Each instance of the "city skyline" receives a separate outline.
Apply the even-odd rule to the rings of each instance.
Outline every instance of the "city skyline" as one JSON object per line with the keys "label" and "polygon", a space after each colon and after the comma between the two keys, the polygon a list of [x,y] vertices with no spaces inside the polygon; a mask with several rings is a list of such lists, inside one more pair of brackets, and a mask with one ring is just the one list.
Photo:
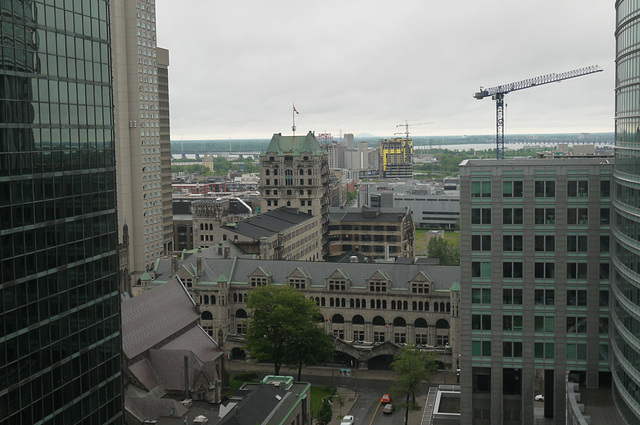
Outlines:
{"label": "city skyline", "polygon": [[395,126],[405,122],[426,124],[411,129],[414,136],[495,134],[495,104],[489,99],[480,102],[472,98],[480,86],[490,87],[555,72],[563,72],[597,63],[604,72],[553,85],[525,90],[506,96],[506,134],[613,131],[614,97],[614,30],[613,5],[597,3],[585,9],[576,1],[553,2],[544,0],[533,8],[495,0],[478,4],[467,1],[453,5],[407,1],[400,6],[386,2],[331,2],[315,5],[292,2],[225,4],[196,1],[188,8],[163,0],[157,2],[159,43],[172,51],[172,140],[255,138],[268,138],[274,133],[291,134],[293,103],[300,114],[295,117],[299,132],[364,133],[387,135],[400,130]]}

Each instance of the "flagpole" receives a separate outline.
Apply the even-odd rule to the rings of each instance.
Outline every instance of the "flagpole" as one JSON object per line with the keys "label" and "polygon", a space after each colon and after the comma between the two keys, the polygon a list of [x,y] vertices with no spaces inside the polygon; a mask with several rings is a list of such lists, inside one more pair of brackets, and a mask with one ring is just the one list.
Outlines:
{"label": "flagpole", "polygon": [[295,122],[295,115],[299,113],[297,111],[295,108],[295,104],[292,104],[292,120],[293,124],[292,126],[293,136],[295,136],[296,127]]}

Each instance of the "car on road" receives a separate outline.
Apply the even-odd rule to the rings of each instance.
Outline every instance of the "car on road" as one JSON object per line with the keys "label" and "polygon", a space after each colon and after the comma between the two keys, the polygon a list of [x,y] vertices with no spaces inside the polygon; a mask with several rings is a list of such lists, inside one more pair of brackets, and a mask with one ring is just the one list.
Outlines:
{"label": "car on road", "polygon": [[343,417],[340,423],[340,425],[354,425],[354,417],[350,415],[347,415]]}
{"label": "car on road", "polygon": [[393,404],[389,403],[384,406],[382,411],[384,415],[385,414],[390,414],[394,413],[395,409],[395,407]]}
{"label": "car on road", "polygon": [[539,394],[534,397],[535,402],[536,401],[544,401],[544,396],[543,394]]}
{"label": "car on road", "polygon": [[391,398],[390,394],[383,394],[382,398],[381,399],[381,403],[391,403]]}

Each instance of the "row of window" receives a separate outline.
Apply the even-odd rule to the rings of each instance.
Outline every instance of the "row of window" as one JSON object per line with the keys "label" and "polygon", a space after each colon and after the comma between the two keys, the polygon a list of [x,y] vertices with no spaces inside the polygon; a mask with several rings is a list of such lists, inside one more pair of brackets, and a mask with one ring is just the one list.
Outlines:
{"label": "row of window", "polygon": [[[555,289],[534,289],[534,304],[540,306],[551,306],[555,305]],[[587,290],[566,289],[566,306],[587,306]],[[504,288],[502,295],[502,303],[505,305],[523,305],[523,290],[518,288]],[[490,305],[491,303],[491,288],[472,288],[472,303]],[[600,307],[607,307],[609,304],[609,290],[601,290],[599,293],[599,299],[598,303]]]}
{"label": "row of window", "polygon": [[[586,360],[587,354],[587,345],[583,343],[568,343],[566,346],[566,360]],[[549,359],[555,357],[554,343],[550,342],[536,342],[534,345],[534,358],[545,358]],[[508,358],[522,358],[522,342],[516,341],[503,341],[502,356]],[[472,356],[479,357],[491,357],[491,341],[472,341]]]}
{"label": "row of window", "polygon": [[[588,224],[589,214],[589,208],[583,208],[571,207],[566,209],[567,216],[566,223],[571,225],[580,224]],[[542,224],[551,225],[556,224],[556,208],[534,208],[534,224]],[[471,213],[471,224],[492,224],[491,213],[491,208],[472,208]],[[523,208],[503,208],[503,224],[523,224]],[[610,224],[610,208],[600,208],[600,224],[606,225]]]}
{"label": "row of window", "polygon": [[[566,278],[572,280],[586,280],[588,276],[588,262],[567,262]],[[502,264],[502,278],[513,278],[518,279],[523,277],[523,262],[519,261],[504,261]],[[534,278],[539,279],[550,279],[555,278],[555,262],[534,262]],[[481,278],[490,278],[492,273],[491,270],[493,264],[489,261],[472,261],[471,266],[471,273],[472,277]],[[599,279],[609,279],[609,263],[599,263]]]}
{"label": "row of window", "polygon": [[[567,196],[570,198],[588,198],[589,182],[586,180],[567,180]],[[503,189],[502,194],[503,198],[522,198],[524,193],[524,185],[522,180],[515,181],[503,181]],[[534,197],[555,197],[556,191],[556,181],[548,180],[550,181],[534,181]],[[471,183],[471,198],[491,198],[491,181],[475,181]],[[600,183],[600,198],[606,198],[610,197],[610,180],[602,180]]]}

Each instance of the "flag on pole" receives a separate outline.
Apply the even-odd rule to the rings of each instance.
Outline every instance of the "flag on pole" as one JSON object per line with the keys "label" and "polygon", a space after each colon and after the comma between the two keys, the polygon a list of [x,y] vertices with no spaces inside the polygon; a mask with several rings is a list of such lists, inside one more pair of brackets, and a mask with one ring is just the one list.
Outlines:
{"label": "flag on pole", "polygon": [[296,114],[300,114],[299,113],[296,109],[294,104],[293,106],[293,110]]}

